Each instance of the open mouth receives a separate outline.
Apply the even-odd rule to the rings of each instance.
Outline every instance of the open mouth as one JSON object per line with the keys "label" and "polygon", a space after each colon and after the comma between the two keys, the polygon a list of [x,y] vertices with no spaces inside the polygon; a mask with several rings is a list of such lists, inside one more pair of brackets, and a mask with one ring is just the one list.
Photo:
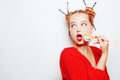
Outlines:
{"label": "open mouth", "polygon": [[77,34],[77,36],[76,36],[78,41],[81,41],[82,39],[82,35],[81,34]]}

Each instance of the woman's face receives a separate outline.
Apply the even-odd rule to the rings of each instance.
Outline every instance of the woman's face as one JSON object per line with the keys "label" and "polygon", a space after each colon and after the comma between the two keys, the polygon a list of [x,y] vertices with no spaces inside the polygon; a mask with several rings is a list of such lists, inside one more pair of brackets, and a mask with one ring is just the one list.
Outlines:
{"label": "woman's face", "polygon": [[85,34],[91,34],[92,32],[93,27],[90,22],[89,20],[89,16],[87,14],[83,13],[77,13],[73,14],[70,18],[69,24],[69,28],[70,36],[74,43],[78,45],[80,45],[84,44],[84,41],[82,36]]}

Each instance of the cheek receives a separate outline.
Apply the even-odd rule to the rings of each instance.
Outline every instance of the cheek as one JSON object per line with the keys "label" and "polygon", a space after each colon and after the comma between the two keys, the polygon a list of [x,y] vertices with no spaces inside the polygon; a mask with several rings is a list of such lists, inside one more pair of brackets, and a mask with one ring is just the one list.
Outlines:
{"label": "cheek", "polygon": [[81,32],[82,34],[89,33],[91,32],[87,29],[82,29]]}
{"label": "cheek", "polygon": [[69,32],[72,37],[74,35],[74,31],[72,30],[69,31]]}
{"label": "cheek", "polygon": [[91,35],[92,31],[90,28],[88,31],[87,29],[87,33],[90,33]]}
{"label": "cheek", "polygon": [[92,32],[92,28],[87,28],[82,30],[83,33],[87,33],[91,34]]}
{"label": "cheek", "polygon": [[69,30],[69,34],[72,39],[74,39],[76,35],[76,34],[75,30]]}

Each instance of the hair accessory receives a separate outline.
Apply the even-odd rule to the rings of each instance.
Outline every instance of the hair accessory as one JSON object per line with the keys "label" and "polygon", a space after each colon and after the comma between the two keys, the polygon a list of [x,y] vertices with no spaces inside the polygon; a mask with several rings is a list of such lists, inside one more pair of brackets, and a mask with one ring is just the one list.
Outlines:
{"label": "hair accessory", "polygon": [[92,7],[93,9],[94,7],[95,6],[97,2],[96,1]]}
{"label": "hair accessory", "polygon": [[69,2],[67,2],[67,15],[69,12]]}
{"label": "hair accessory", "polygon": [[[86,7],[84,11],[89,14],[93,16],[91,17],[94,18],[95,17],[95,13],[93,9],[97,2],[94,3],[92,7],[88,7],[86,4],[85,0],[83,0],[85,7]],[[59,10],[60,12],[66,16],[70,13],[69,10],[69,2],[67,2],[67,12],[66,13],[60,9]],[[94,27],[94,23],[93,25],[93,26],[96,31],[95,25]]]}
{"label": "hair accessory", "polygon": [[[88,7],[91,8],[93,9],[97,2],[96,1],[92,7]],[[87,6],[85,0],[83,0],[85,6],[87,9]]]}
{"label": "hair accessory", "polygon": [[[85,0],[83,0],[84,4],[86,8],[85,11],[89,13],[89,14],[93,14],[93,18],[95,15],[95,13],[93,9],[97,2],[94,3],[92,7],[87,7]],[[93,25],[94,29],[96,30],[94,23]]]}
{"label": "hair accessory", "polygon": [[[84,4],[86,8],[85,10],[90,10],[91,11],[92,10],[93,12],[93,9],[97,2],[96,1],[92,7],[87,7],[85,0],[83,0]],[[60,9],[59,10],[60,12],[66,16],[69,12],[69,2],[67,2],[67,13],[66,13]]]}
{"label": "hair accessory", "polygon": [[83,0],[85,7],[87,7],[86,4],[85,0]]}
{"label": "hair accessory", "polygon": [[68,15],[60,9],[58,10],[65,15]]}
{"label": "hair accessory", "polygon": [[63,11],[60,9],[58,10],[66,16],[69,12],[69,2],[67,2],[67,14]]}

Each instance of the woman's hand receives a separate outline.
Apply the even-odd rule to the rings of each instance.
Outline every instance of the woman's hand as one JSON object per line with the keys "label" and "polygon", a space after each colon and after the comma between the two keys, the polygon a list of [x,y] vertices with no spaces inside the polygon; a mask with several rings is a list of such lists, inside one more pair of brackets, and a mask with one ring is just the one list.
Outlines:
{"label": "woman's hand", "polygon": [[108,55],[108,52],[109,42],[105,37],[101,36],[95,36],[96,42],[95,40],[95,44],[100,44],[100,47],[102,51],[102,54],[100,58],[96,67],[98,69],[104,70],[105,68],[106,63]]}
{"label": "woman's hand", "polygon": [[109,43],[108,39],[107,39],[103,36],[98,35],[96,36],[95,37],[96,41],[93,43],[98,44],[100,44],[100,47],[103,53],[104,55],[104,53],[108,53]]}

